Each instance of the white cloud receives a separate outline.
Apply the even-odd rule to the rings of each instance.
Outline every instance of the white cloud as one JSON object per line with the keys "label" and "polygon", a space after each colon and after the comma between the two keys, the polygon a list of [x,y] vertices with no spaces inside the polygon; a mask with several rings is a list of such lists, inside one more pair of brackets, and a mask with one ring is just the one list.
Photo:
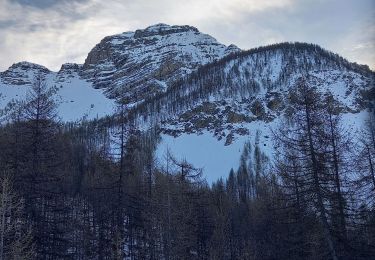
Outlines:
{"label": "white cloud", "polygon": [[[75,62],[82,63],[90,49],[105,36],[139,28],[144,28],[152,24],[161,22],[171,24],[187,24],[195,26],[203,32],[208,33],[227,44],[233,43],[243,48],[249,48],[261,45],[283,41],[306,41],[318,43],[335,51],[354,61],[364,62],[373,66],[375,65],[374,57],[363,58],[363,54],[369,51],[368,46],[356,51],[350,50],[353,46],[373,41],[365,37],[358,40],[358,30],[352,30],[348,31],[343,42],[338,43],[332,33],[339,29],[344,30],[326,12],[319,13],[321,7],[312,0],[299,1],[293,0],[194,0],[186,1],[160,0],[156,1],[144,0],[69,0],[59,1],[48,8],[11,3],[7,0],[0,0],[0,58],[0,71],[4,70],[15,62],[26,60],[44,65],[53,70],[58,70],[62,63],[69,62]],[[317,18],[321,14],[323,19],[311,19],[314,14]],[[316,13],[309,14],[311,8]],[[344,13],[346,19],[352,19]],[[339,0],[330,0],[332,3]],[[367,18],[373,21],[372,16]]]}

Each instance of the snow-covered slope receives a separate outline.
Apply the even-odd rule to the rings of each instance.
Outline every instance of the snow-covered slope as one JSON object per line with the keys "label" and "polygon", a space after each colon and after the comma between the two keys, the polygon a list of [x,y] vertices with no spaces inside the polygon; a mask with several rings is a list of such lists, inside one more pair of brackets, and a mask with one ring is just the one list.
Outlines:
{"label": "snow-covered slope", "polygon": [[[175,137],[168,134],[162,134],[160,143],[157,149],[156,154],[158,162],[162,166],[167,167],[167,156],[168,152],[172,154],[179,160],[185,159],[196,167],[203,168],[204,176],[209,183],[216,181],[221,177],[226,178],[231,169],[237,170],[240,164],[240,157],[246,142],[249,142],[253,148],[257,144],[262,152],[272,160],[274,156],[273,142],[272,137],[272,130],[276,129],[282,125],[279,117],[271,122],[257,121],[245,124],[242,124],[242,128],[247,130],[249,134],[243,135],[236,135],[231,142],[230,145],[226,145],[226,139],[222,139],[218,140],[211,131],[203,130],[198,133],[182,133]],[[368,111],[362,111],[359,113],[347,113],[343,114],[344,127],[352,132],[354,136],[359,135],[362,131],[364,122],[368,119]],[[259,140],[256,140],[256,133],[259,132]]]}
{"label": "snow-covered slope", "polygon": [[103,90],[93,88],[92,84],[81,78],[78,74],[80,65],[74,64],[64,64],[59,72],[52,72],[42,66],[26,62],[20,62],[12,65],[9,69],[4,72],[0,73],[0,109],[4,109],[11,100],[24,100],[33,82],[36,75],[40,75],[45,78],[47,86],[52,87],[56,87],[57,91],[55,98],[58,108],[58,115],[64,121],[75,121],[83,118],[88,119],[100,118],[106,115],[111,115],[115,106],[114,100],[108,98],[103,94]]}
{"label": "snow-covered slope", "polygon": [[292,88],[298,78],[305,77],[309,85],[314,86],[323,94],[331,93],[337,102],[337,108],[342,113],[347,126],[355,131],[361,128],[368,112],[372,108],[375,99],[374,80],[374,73],[365,67],[350,63],[342,58],[313,45],[296,43],[292,44],[287,43],[270,46],[236,54],[209,65],[202,67],[187,79],[171,88],[165,93],[139,106],[134,111],[138,116],[141,125],[145,125],[158,119],[161,123],[162,141],[157,152],[160,161],[163,161],[163,155],[167,149],[181,158],[185,158],[200,167],[204,167],[206,175],[209,179],[213,180],[220,176],[225,176],[231,168],[238,167],[239,158],[244,142],[248,140],[254,145],[256,132],[260,130],[259,146],[272,158],[272,151],[271,128],[276,129],[282,116],[287,113]]}

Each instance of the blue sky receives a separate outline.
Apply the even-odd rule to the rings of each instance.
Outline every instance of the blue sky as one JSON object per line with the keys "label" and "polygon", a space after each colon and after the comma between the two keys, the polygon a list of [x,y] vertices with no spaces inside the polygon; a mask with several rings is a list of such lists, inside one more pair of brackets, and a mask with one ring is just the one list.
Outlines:
{"label": "blue sky", "polygon": [[53,70],[58,70],[62,63],[69,62],[83,63],[89,50],[105,36],[146,27],[153,24],[162,23],[183,25],[188,24],[196,27],[202,32],[210,34],[221,42],[227,44],[233,43],[241,48],[246,49],[272,43],[287,41],[298,41],[314,43],[339,54],[351,61],[366,64],[375,70],[375,0],[225,0],[151,0],[8,0],[0,0],[0,71],[4,70],[14,63],[25,60],[41,64]]}

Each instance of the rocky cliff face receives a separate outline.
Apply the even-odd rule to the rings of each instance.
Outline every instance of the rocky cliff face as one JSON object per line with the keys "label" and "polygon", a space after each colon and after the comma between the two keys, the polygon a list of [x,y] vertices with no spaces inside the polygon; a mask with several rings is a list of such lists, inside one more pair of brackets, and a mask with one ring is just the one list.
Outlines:
{"label": "rocky cliff face", "polygon": [[89,54],[83,66],[81,75],[93,84],[95,88],[105,88],[107,94],[111,97],[119,97],[127,103],[135,103],[144,100],[158,92],[165,91],[172,83],[184,77],[202,65],[221,58],[228,54],[240,51],[235,45],[226,46],[219,43],[211,36],[201,33],[195,27],[187,26],[171,26],[164,24],[158,24],[142,30],[137,30],[134,32],[127,32],[117,35],[106,37],[97,45],[92,50]]}
{"label": "rocky cliff face", "polygon": [[82,65],[73,63],[66,63],[62,65],[60,69],[57,73],[55,77],[56,77],[56,83],[60,83],[68,81],[73,78],[78,77],[78,75],[80,72],[82,68]]}

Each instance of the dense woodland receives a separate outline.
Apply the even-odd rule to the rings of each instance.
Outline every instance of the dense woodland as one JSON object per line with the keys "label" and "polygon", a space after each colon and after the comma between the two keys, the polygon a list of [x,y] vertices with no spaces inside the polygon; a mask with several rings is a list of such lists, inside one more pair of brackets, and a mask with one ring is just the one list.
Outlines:
{"label": "dense woodland", "polygon": [[291,91],[290,102],[283,124],[272,134],[277,155],[272,161],[263,154],[258,142],[245,144],[238,169],[231,169],[226,179],[220,179],[211,185],[204,180],[202,171],[184,160],[178,160],[171,154],[165,154],[165,164],[159,165],[154,154],[159,139],[157,127],[145,132],[138,131],[136,122],[121,104],[113,119],[65,124],[58,121],[52,93],[42,80],[37,80],[24,102],[14,104],[0,130],[0,259],[217,259],[375,259],[375,123],[369,119],[360,136],[355,136],[345,126],[331,96],[322,95],[301,78]]}

